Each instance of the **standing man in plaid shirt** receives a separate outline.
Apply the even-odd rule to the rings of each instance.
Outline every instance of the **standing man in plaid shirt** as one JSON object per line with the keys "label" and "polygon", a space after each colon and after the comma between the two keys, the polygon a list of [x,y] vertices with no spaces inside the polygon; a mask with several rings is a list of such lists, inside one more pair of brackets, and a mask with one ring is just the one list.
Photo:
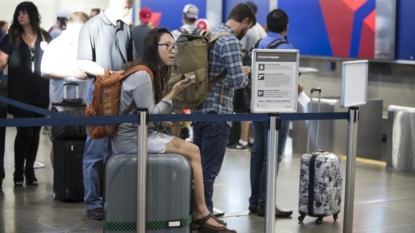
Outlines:
{"label": "standing man in plaid shirt", "polygon": [[[217,83],[214,88],[210,91],[206,100],[202,104],[192,111],[193,114],[233,114],[233,105],[234,89],[239,89],[243,88],[248,84],[249,80],[247,76],[250,73],[249,68],[242,65],[242,48],[240,41],[251,27],[256,24],[256,17],[254,12],[251,7],[243,3],[239,3],[233,8],[228,17],[228,21],[212,31],[212,36],[221,32],[227,32],[231,35],[222,36],[209,46],[209,65],[208,69],[209,81],[211,82],[224,71],[226,70],[227,74],[225,78]],[[213,193],[213,186],[215,179],[219,172],[223,161],[230,129],[231,122],[196,122],[193,124],[194,134],[194,143],[200,148],[201,154],[205,193],[206,204],[210,212],[213,212],[213,203],[212,199]]]}

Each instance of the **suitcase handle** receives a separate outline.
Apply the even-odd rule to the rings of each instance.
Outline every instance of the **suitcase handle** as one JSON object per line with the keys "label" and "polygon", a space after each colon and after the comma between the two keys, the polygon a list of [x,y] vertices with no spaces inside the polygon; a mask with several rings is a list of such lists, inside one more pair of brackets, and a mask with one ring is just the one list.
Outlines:
{"label": "suitcase handle", "polygon": [[68,102],[67,95],[67,90],[68,86],[75,85],[76,87],[76,95],[75,99],[78,100],[79,98],[79,83],[75,82],[74,82],[68,81],[70,82],[64,82],[64,97],[63,97],[66,102]]}
{"label": "suitcase handle", "polygon": [[[320,108],[321,96],[322,89],[320,87],[316,87],[311,89],[310,94],[309,112],[312,113],[313,94],[314,92],[318,92],[318,103],[317,112],[320,112]],[[319,120],[317,120],[316,123],[316,127],[315,146],[315,150],[313,151],[317,151],[318,134],[319,126]],[[308,122],[307,145],[307,154],[309,154],[310,133],[310,121]]]}

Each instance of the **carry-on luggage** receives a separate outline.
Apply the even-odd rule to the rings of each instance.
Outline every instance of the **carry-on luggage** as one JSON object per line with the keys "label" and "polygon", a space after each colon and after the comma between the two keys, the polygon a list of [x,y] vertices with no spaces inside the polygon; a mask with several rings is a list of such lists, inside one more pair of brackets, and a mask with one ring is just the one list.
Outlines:
{"label": "carry-on luggage", "polygon": [[[301,223],[303,221],[306,215],[313,217],[317,217],[316,223],[321,224],[324,217],[333,215],[334,220],[336,220],[340,211],[342,194],[342,180],[340,159],[333,153],[317,150],[318,120],[316,126],[315,152],[310,154],[309,149],[310,133],[308,133],[307,154],[302,155],[301,162],[299,201],[299,211],[300,215],[298,219]],[[310,112],[312,112],[312,101],[313,92],[318,91],[318,113],[320,110],[321,88],[312,88],[310,96]],[[310,132],[310,122],[308,128],[308,132]]]}
{"label": "carry-on luggage", "polygon": [[[83,173],[83,159],[86,140],[86,125],[78,125],[76,126],[52,126],[52,140],[54,163],[53,195],[55,200],[64,201],[83,201],[84,196]],[[74,82],[64,83],[64,97],[62,103],[52,103],[52,111],[55,111],[77,117],[80,116],[84,116],[86,105],[82,103],[82,98],[79,98],[79,90],[78,83]],[[71,86],[76,86],[76,91],[75,98],[68,99],[68,88]]]}
{"label": "carry-on luggage", "polygon": [[82,201],[84,197],[83,172],[83,157],[86,140],[69,140],[55,139],[51,142],[53,143],[54,163],[53,188],[53,196],[55,200],[64,201]]}
{"label": "carry-on luggage", "polygon": [[[65,82],[64,85],[64,97],[61,103],[52,103],[52,110],[57,112],[70,115],[76,117],[83,117],[85,114],[86,104],[82,103],[83,99],[79,97],[79,84],[75,82]],[[52,126],[52,134],[53,138],[57,139],[72,140],[86,140],[86,125],[63,125],[61,126]],[[76,90],[75,98],[68,99],[68,89],[71,85],[76,87],[75,92]]]}
{"label": "carry-on luggage", "polygon": [[[191,210],[192,192],[192,170],[189,161],[181,155],[173,154],[149,154],[147,167],[146,214],[146,226],[147,232],[158,233],[190,233],[192,220]],[[131,233],[136,232],[137,210],[137,154],[119,154],[111,157],[106,164],[105,173],[104,226],[104,232]]]}

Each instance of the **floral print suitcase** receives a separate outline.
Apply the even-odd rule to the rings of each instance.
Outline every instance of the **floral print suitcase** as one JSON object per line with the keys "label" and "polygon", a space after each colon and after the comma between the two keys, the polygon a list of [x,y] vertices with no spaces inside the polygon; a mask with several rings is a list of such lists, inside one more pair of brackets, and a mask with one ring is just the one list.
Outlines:
{"label": "floral print suitcase", "polygon": [[321,224],[323,217],[332,215],[335,220],[337,219],[341,208],[342,188],[341,166],[339,158],[332,153],[326,152],[315,152],[311,154],[304,154],[301,159],[300,185],[299,196],[299,211],[300,215],[299,220],[301,223],[306,215],[319,218],[316,221],[317,224]]}
{"label": "floral print suitcase", "polygon": [[[333,215],[335,222],[341,209],[342,187],[342,180],[340,159],[333,153],[317,150],[318,132],[318,125],[319,121],[318,120],[316,125],[315,148],[315,152],[309,154],[310,129],[308,133],[307,153],[303,155],[302,154],[301,163],[299,197],[299,211],[300,215],[297,219],[301,222],[303,221],[306,215],[313,217],[317,217],[316,223],[321,224],[324,217]],[[319,92],[318,99],[318,112],[320,111],[321,89],[317,87],[311,90],[310,97],[310,113],[311,111],[313,100],[313,92]],[[310,128],[310,122],[308,126]]]}

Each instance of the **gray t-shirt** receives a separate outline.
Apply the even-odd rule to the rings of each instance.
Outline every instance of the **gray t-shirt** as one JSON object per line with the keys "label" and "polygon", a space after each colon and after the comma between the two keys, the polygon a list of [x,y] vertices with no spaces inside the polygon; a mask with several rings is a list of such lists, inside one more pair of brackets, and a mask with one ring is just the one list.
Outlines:
{"label": "gray t-shirt", "polygon": [[[119,113],[121,114],[128,109],[133,100],[138,108],[147,108],[150,114],[168,114],[172,108],[172,101],[166,97],[162,99],[159,103],[155,103],[154,85],[151,81],[150,75],[145,71],[138,71],[123,80],[121,88],[120,109]],[[116,133],[112,137],[112,148],[115,154],[134,150],[137,145],[137,125],[130,123],[124,123],[119,125]],[[148,135],[157,130],[159,126],[159,122],[148,122]],[[137,114],[137,108],[132,111],[128,115]]]}
{"label": "gray t-shirt", "polygon": [[241,40],[241,45],[246,47],[244,48],[249,51],[253,48],[255,44],[258,40],[263,38],[266,36],[266,32],[265,31],[259,23],[258,23],[255,25],[250,29],[248,31],[245,36]]}
{"label": "gray t-shirt", "polygon": [[137,26],[132,29],[132,35],[136,54],[136,58],[138,59],[141,58],[142,54],[144,37],[146,36],[146,35],[151,29],[152,28],[147,25],[143,24]]}
{"label": "gray t-shirt", "polygon": [[122,21],[118,21],[116,26],[111,23],[102,10],[99,15],[89,20],[82,28],[80,33],[79,40],[77,60],[88,60],[93,61],[102,67],[115,71],[121,70],[123,65],[127,62],[133,60],[133,47],[130,27]]}

